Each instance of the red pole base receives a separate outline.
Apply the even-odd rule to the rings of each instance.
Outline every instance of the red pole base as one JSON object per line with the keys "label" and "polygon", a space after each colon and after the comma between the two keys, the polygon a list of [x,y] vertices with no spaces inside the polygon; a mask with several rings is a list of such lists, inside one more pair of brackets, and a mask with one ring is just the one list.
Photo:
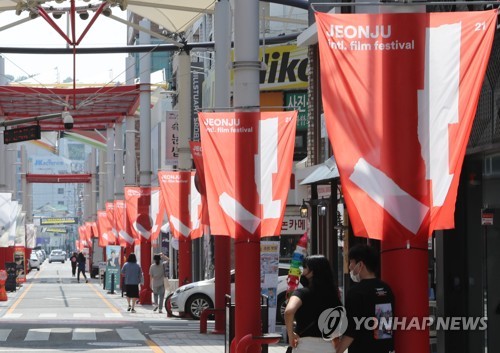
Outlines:
{"label": "red pole base", "polygon": [[[253,239],[249,240],[241,240],[235,242],[235,271],[239,274],[235,278],[235,336],[231,346],[231,353],[236,353],[236,350],[243,338],[249,335],[253,337],[261,336],[261,312],[260,297],[261,293],[260,284],[260,239]],[[247,353],[260,353],[260,345],[249,345]]]}
{"label": "red pole base", "polygon": [[[405,317],[407,327],[412,319],[422,322],[429,316],[428,281],[428,261],[427,238],[419,241],[412,241],[409,247],[401,242],[382,241],[381,246],[382,250],[381,257],[382,278],[392,289],[395,299],[395,310],[394,317],[401,321]],[[396,325],[396,320],[393,320],[395,330],[394,341],[396,352],[413,353],[430,353],[429,334],[429,327],[424,327],[404,329]]]}
{"label": "red pole base", "polygon": [[[231,246],[231,238],[227,236],[215,235],[215,298],[215,308],[225,308],[225,296],[231,294],[230,288],[231,288],[230,270]],[[214,333],[225,333],[226,321],[226,316],[224,311],[215,313],[215,322]]]}
{"label": "red pole base", "polygon": [[143,287],[139,294],[139,302],[143,305],[151,305],[152,303],[152,291],[151,289],[144,286]]}

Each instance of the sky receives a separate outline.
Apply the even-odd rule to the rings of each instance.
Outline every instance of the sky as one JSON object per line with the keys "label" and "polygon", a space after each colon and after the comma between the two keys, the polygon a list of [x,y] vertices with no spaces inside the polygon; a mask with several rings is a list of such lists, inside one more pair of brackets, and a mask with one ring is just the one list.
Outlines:
{"label": "sky", "polygon": [[[13,10],[0,13],[0,47],[66,48],[66,42],[63,37],[44,20],[40,17],[8,29],[1,30],[7,25],[29,16],[25,10],[18,17]],[[61,82],[68,77],[73,77],[73,55],[29,54],[1,54],[5,59],[5,75],[11,75],[15,78],[22,76],[36,75],[37,83],[52,83],[57,82],[57,76]],[[81,54],[76,56],[76,76],[77,82],[88,83],[107,83],[113,81],[125,82],[125,59],[128,54]],[[105,47],[126,46],[127,26],[106,16],[100,15],[80,43],[79,47]],[[88,20],[82,20],[76,15],[76,33],[78,38],[92,18],[93,13],[91,12]],[[64,14],[60,19],[54,19],[63,32],[67,33],[67,21]],[[113,7],[113,15],[125,18],[126,12]],[[55,6],[67,5],[66,3],[59,5],[54,2]]]}

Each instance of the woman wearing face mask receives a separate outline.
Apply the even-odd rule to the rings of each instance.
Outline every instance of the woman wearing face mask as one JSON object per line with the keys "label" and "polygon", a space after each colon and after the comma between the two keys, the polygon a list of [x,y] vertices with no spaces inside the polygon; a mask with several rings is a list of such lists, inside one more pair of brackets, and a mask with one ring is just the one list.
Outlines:
{"label": "woman wearing face mask", "polygon": [[[289,343],[295,353],[331,353],[335,352],[333,345],[330,341],[329,337],[325,337],[325,332],[328,334],[329,329],[324,326],[323,322],[319,322],[320,315],[326,310],[335,308],[341,306],[331,267],[329,261],[322,255],[314,255],[305,258],[303,262],[303,271],[300,280],[303,287],[296,290],[292,295],[289,300],[284,314]],[[294,320],[297,326],[294,329]]]}

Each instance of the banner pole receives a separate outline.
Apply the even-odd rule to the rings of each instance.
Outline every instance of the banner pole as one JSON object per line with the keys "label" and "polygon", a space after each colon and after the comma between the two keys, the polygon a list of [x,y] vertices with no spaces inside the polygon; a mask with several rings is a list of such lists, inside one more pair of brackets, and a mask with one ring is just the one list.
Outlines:
{"label": "banner pole", "polygon": [[[152,172],[151,165],[151,100],[150,84],[151,64],[151,54],[146,52],[140,61],[140,137],[140,164],[139,187],[150,190],[147,196],[141,196],[144,202],[139,201],[141,210],[137,217],[140,217],[142,212],[146,212],[149,217],[151,206],[151,176]],[[143,236],[141,236],[141,243],[140,256],[141,267],[144,274],[144,283],[142,286],[139,299],[142,304],[152,304],[152,291],[150,287],[150,276],[148,275],[151,264],[151,242]],[[139,34],[139,40],[140,44],[150,44],[150,34],[142,31]],[[146,19],[142,19],[139,23],[143,28],[150,29],[150,22]],[[151,226],[156,221],[152,220]]]}
{"label": "banner pole", "polygon": [[[229,1],[225,0],[223,1],[218,1],[215,6],[214,36],[215,42],[215,74],[216,78],[215,85],[215,107],[230,107],[230,80],[229,75],[231,43],[231,22],[232,16]],[[221,309],[225,307],[226,295],[231,295],[230,289],[231,285],[230,280],[231,238],[228,236],[218,235],[214,235],[215,269],[215,309]],[[217,311],[215,315],[215,325],[213,333],[220,334],[225,333],[226,319],[224,312]]]}

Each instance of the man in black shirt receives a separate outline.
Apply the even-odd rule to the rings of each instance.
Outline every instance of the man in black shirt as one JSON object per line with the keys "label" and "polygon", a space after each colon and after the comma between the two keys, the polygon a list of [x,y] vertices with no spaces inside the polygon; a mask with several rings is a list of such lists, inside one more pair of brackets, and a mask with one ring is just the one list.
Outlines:
{"label": "man in black shirt", "polygon": [[345,306],[348,322],[347,329],[336,347],[336,353],[342,353],[349,347],[349,353],[394,353],[394,347],[392,325],[392,319],[394,311],[394,298],[391,288],[385,283],[376,277],[375,273],[378,268],[378,255],[374,249],[366,245],[357,245],[349,250],[349,267],[352,280],[358,283],[347,293]]}

